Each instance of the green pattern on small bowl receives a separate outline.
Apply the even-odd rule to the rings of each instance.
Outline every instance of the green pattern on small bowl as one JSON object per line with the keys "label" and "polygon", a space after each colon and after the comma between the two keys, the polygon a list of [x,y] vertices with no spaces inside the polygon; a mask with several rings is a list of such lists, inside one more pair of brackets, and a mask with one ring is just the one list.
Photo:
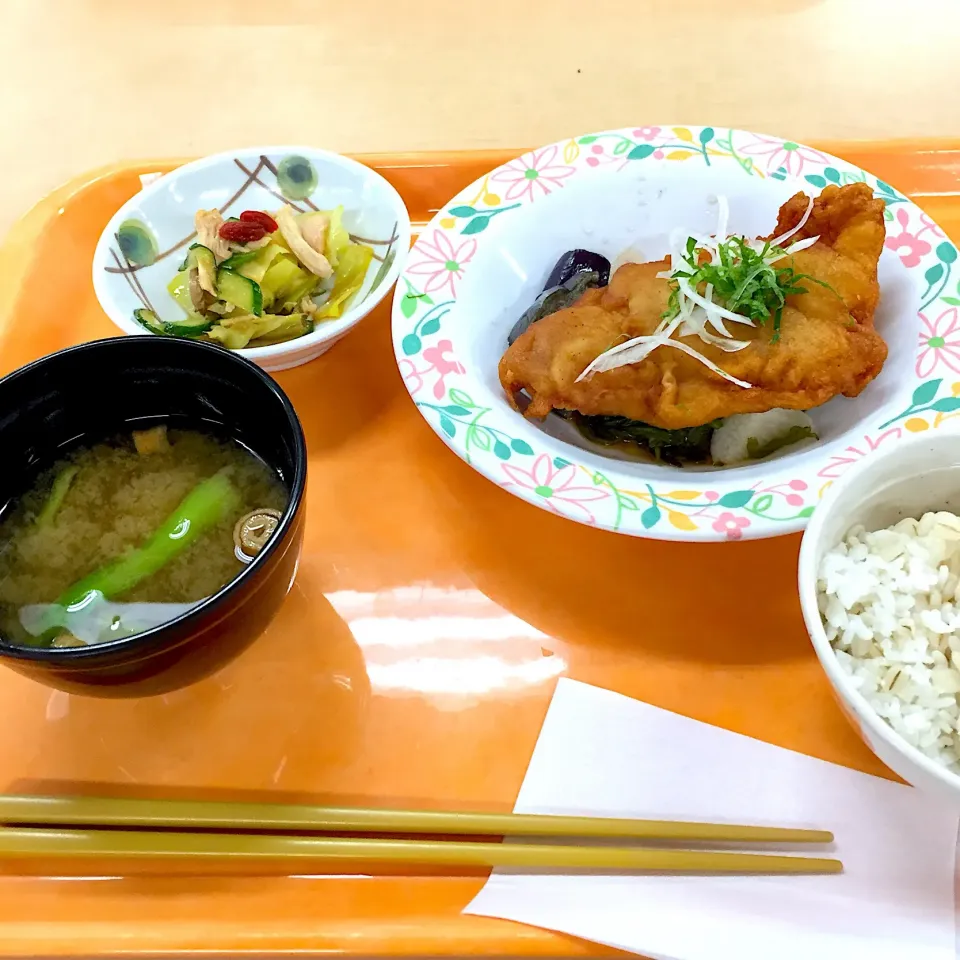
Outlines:
{"label": "green pattern on small bowl", "polygon": [[148,266],[154,263],[158,257],[158,244],[156,238],[147,225],[137,219],[130,219],[123,222],[118,229],[116,235],[117,242],[124,259],[130,264],[138,266]]}
{"label": "green pattern on small bowl", "polygon": [[297,201],[303,200],[311,196],[317,188],[318,184],[317,172],[311,162],[305,156],[291,155],[282,159],[277,166],[276,175],[277,182],[281,192],[285,198]]}

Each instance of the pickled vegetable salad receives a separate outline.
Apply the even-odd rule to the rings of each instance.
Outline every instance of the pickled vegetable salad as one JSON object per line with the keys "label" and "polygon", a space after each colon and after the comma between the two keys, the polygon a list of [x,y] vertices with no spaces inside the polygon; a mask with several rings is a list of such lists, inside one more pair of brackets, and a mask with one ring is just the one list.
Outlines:
{"label": "pickled vegetable salad", "polygon": [[218,210],[198,210],[195,219],[197,238],[167,289],[186,313],[183,319],[165,322],[150,310],[135,310],[135,319],[151,332],[162,335],[206,339],[234,350],[279,343],[311,333],[318,322],[339,317],[362,286],[374,253],[369,246],[352,241],[343,223],[343,208],[298,214],[286,205],[274,215],[255,210],[244,211],[239,217],[224,220]]}

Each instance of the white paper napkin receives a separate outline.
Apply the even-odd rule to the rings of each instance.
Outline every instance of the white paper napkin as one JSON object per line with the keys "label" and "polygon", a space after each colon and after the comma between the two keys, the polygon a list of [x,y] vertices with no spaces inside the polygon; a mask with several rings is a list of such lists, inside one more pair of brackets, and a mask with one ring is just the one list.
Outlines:
{"label": "white paper napkin", "polygon": [[846,865],[842,875],[799,877],[565,876],[495,872],[465,912],[513,920],[570,934],[663,960],[955,960],[954,875],[959,815],[910,787],[819,760],[718,728],[580,682],[560,679],[514,809],[521,813],[558,813],[821,827],[836,833],[835,853]]}

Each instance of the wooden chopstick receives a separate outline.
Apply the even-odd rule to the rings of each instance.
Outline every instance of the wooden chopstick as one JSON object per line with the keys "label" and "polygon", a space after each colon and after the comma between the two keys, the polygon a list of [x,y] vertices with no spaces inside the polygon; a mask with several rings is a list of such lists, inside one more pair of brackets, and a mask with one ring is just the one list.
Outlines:
{"label": "wooden chopstick", "polygon": [[113,830],[72,830],[50,827],[37,829],[0,828],[0,857],[70,857],[172,859],[223,859],[257,861],[289,858],[316,863],[385,863],[455,867],[516,867],[532,870],[594,870],[686,873],[785,874],[822,874],[841,872],[841,861],[830,859],[709,851],[477,842],[298,837],[267,834],[230,834]]}
{"label": "wooden chopstick", "polygon": [[831,843],[834,834],[824,830],[777,827],[589,817],[449,812],[327,807],[320,806],[222,801],[78,797],[5,796],[0,797],[0,823],[100,827],[249,830],[270,831],[472,835],[677,840],[702,842],[791,843]]}

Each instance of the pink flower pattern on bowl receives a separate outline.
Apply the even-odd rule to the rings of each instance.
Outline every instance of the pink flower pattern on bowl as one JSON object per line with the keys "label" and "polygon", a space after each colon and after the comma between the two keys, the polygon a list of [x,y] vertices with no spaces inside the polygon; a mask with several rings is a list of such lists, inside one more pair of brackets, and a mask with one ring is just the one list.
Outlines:
{"label": "pink flower pattern on bowl", "polygon": [[773,172],[783,167],[789,176],[800,176],[806,164],[825,165],[828,161],[826,155],[812,148],[801,145],[791,141],[784,141],[777,138],[754,134],[752,142],[739,146],[740,153],[749,156],[766,158],[766,172]]}
{"label": "pink flower pattern on bowl", "polygon": [[898,254],[904,266],[910,268],[917,266],[921,258],[929,253],[931,249],[931,244],[920,238],[924,231],[932,229],[933,225],[925,226],[915,234],[911,233],[906,229],[909,223],[909,217],[906,211],[902,208],[896,211],[896,219],[901,228],[900,234],[886,236],[884,246]]}
{"label": "pink flower pattern on bowl", "polygon": [[446,288],[452,296],[456,296],[456,282],[463,277],[463,268],[473,257],[477,248],[476,239],[470,238],[455,246],[448,235],[443,230],[435,230],[431,240],[421,236],[414,249],[421,257],[407,265],[406,273],[420,277],[427,277],[422,289],[424,293],[433,294]]}
{"label": "pink flower pattern on bowl", "polygon": [[943,239],[946,235],[939,227],[927,214],[921,211],[919,217],[922,227],[918,234],[930,231],[935,238]]}
{"label": "pink flower pattern on bowl", "polygon": [[853,464],[875,450],[883,443],[891,439],[896,440],[902,436],[902,430],[898,427],[889,429],[875,437],[865,436],[861,445],[857,446],[852,445],[847,447],[842,454],[833,456],[827,464],[818,472],[817,476],[829,480],[837,479],[847,469]]}
{"label": "pink flower pattern on bowl", "polygon": [[557,467],[546,454],[541,454],[534,462],[530,470],[506,463],[501,466],[509,480],[500,485],[506,489],[517,487],[532,493],[542,500],[542,504],[556,514],[595,524],[594,513],[584,504],[607,499],[610,494],[608,490],[599,486],[584,486],[576,484],[578,470],[572,463]]}
{"label": "pink flower pattern on bowl", "polygon": [[917,377],[925,378],[931,375],[941,364],[954,373],[960,373],[960,316],[956,307],[950,307],[942,312],[932,323],[923,312],[919,313],[921,328],[919,336],[919,353],[916,364]]}
{"label": "pink flower pattern on bowl", "polygon": [[750,521],[745,517],[737,515],[731,512],[724,512],[715,519],[712,525],[712,529],[718,533],[722,533],[730,540],[737,540],[741,538],[744,530],[750,525]]}
{"label": "pink flower pattern on bowl", "polygon": [[557,144],[546,148],[523,155],[518,160],[510,162],[490,176],[490,181],[508,185],[503,199],[508,202],[524,199],[532,201],[538,197],[548,195],[552,190],[563,186],[563,181],[574,174],[576,168],[563,163],[556,163],[559,151]]}
{"label": "pink flower pattern on bowl", "polygon": [[423,374],[427,371],[419,371],[415,363],[407,358],[401,358],[398,362],[399,371],[404,382],[411,396],[415,398],[423,386]]}
{"label": "pink flower pattern on bowl", "polygon": [[466,368],[451,356],[446,356],[453,351],[453,346],[450,340],[445,339],[438,342],[435,346],[424,349],[422,354],[423,358],[431,364],[431,369],[438,374],[438,378],[433,387],[434,396],[438,399],[442,398],[447,390],[443,380],[447,375],[464,373]]}
{"label": "pink flower pattern on bowl", "polygon": [[442,399],[447,389],[445,378],[451,374],[462,374],[466,371],[462,364],[449,355],[454,348],[450,340],[445,339],[423,350],[422,357],[429,365],[421,369],[410,359],[404,358],[399,362],[400,373],[406,383],[411,396],[416,396],[422,388],[426,377],[431,374],[436,375],[432,388],[432,393],[437,400]]}
{"label": "pink flower pattern on bowl", "polygon": [[640,140],[648,141],[654,141],[659,135],[662,129],[658,126],[647,126],[632,130],[634,137]]}

